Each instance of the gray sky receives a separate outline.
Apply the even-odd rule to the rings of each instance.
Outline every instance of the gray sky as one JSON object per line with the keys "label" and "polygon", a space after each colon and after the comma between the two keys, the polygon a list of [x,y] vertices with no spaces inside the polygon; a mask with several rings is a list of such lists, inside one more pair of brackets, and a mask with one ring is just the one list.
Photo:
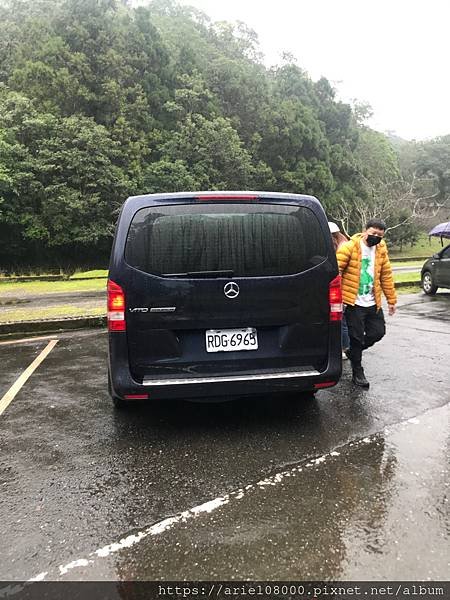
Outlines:
{"label": "gray sky", "polygon": [[267,65],[279,63],[282,51],[289,51],[297,58],[299,66],[306,70],[314,80],[323,75],[333,84],[342,100],[347,101],[353,98],[369,102],[375,113],[370,125],[382,131],[390,130],[407,139],[421,139],[450,134],[450,0],[279,0],[275,1],[241,0],[182,0],[182,3],[197,7],[214,20],[243,21],[257,32]]}

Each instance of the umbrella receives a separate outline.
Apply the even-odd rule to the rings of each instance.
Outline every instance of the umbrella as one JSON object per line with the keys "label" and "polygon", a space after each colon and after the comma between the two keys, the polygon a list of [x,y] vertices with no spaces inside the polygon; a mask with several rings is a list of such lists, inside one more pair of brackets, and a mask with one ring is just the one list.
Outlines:
{"label": "umbrella", "polygon": [[429,232],[428,236],[433,236],[440,237],[442,243],[442,238],[450,238],[450,222],[444,222],[437,225]]}

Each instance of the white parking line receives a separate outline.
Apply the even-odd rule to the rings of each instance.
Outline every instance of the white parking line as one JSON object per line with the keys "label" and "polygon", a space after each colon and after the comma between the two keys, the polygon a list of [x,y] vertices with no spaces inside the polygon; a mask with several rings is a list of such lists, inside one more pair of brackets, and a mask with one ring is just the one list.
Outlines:
{"label": "white parking line", "polygon": [[27,368],[19,377],[6,393],[0,400],[0,416],[1,416],[28,379],[47,356],[58,342],[58,339],[52,339],[44,349]]}
{"label": "white parking line", "polygon": [[10,345],[35,341],[40,341],[50,339],[56,339],[56,335],[49,335],[45,336],[33,337],[28,338],[16,339],[9,340],[0,342],[0,346],[5,345]]}
{"label": "white parking line", "polygon": [[[264,479],[210,500],[157,522],[144,529],[89,553],[84,557],[72,561],[67,564],[58,566],[57,572],[53,571],[52,575],[55,580],[73,570],[83,567],[90,567],[97,561],[126,548],[130,548],[150,536],[158,536],[177,525],[185,523],[189,520],[197,518],[206,513],[211,513],[223,506],[233,501],[240,500],[249,493],[267,486],[275,486],[286,478],[291,477],[309,468],[317,466],[326,461],[339,456],[340,453],[336,449],[328,453],[297,464],[286,470],[275,474]],[[49,572],[45,571],[27,581],[45,580]],[[369,442],[371,438],[366,438],[343,445],[354,446]],[[380,434],[374,433],[372,438]]]}
{"label": "white parking line", "polygon": [[195,519],[206,513],[211,513],[231,502],[239,501],[250,493],[267,486],[275,486],[287,478],[294,477],[310,468],[319,468],[322,464],[333,460],[349,447],[359,447],[370,442],[375,439],[389,434],[392,428],[404,429],[409,426],[421,424],[419,418],[413,417],[386,427],[365,437],[346,442],[331,451],[295,464],[283,471],[276,473],[261,480],[235,490],[152,524],[144,529],[86,554],[86,556],[61,565],[55,569],[44,571],[27,580],[28,582],[45,580],[50,573],[52,580],[57,581],[70,571],[85,567],[91,567],[100,559],[105,558],[124,549],[134,546],[146,538],[160,535],[180,524],[184,524],[189,520]]}

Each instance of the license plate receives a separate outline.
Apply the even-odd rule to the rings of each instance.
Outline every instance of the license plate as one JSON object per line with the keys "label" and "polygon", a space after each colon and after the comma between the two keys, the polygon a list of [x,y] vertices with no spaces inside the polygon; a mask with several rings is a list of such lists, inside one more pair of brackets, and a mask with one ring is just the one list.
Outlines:
{"label": "license plate", "polygon": [[206,348],[207,352],[235,351],[248,350],[254,350],[258,349],[257,331],[253,328],[245,328],[241,329],[208,330],[205,332],[206,342]]}

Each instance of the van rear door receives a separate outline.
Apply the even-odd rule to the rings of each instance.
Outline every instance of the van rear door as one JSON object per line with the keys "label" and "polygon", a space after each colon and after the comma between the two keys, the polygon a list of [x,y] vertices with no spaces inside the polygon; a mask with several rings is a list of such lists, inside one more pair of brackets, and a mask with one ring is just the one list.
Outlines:
{"label": "van rear door", "polygon": [[130,267],[125,285],[127,333],[131,371],[138,380],[155,376],[194,376],[305,367],[323,370],[327,364],[329,348],[329,283],[337,273],[332,247],[312,207],[267,199],[256,201],[194,201],[163,203],[138,210],[132,220],[126,243],[125,260]]}

